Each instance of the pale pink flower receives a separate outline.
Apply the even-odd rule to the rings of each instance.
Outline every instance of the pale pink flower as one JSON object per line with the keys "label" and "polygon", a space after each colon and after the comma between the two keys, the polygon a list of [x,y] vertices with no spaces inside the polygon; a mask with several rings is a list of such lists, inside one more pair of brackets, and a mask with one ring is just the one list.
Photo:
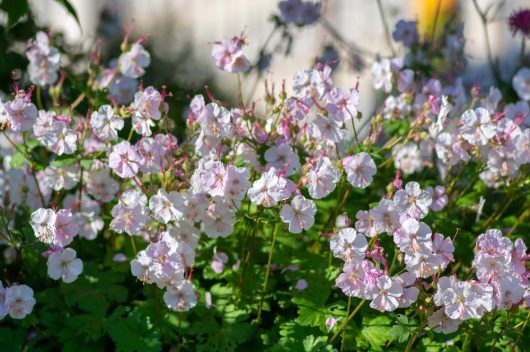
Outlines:
{"label": "pale pink flower", "polygon": [[327,96],[327,101],[326,110],[335,118],[342,121],[346,121],[350,119],[354,120],[357,116],[357,107],[359,104],[359,92],[355,89],[345,90],[341,88],[333,88]]}
{"label": "pale pink flower", "polygon": [[340,179],[340,171],[331,161],[328,157],[323,157],[318,163],[315,168],[310,170],[306,176],[308,181],[307,186],[309,194],[313,199],[321,199],[333,192]]}
{"label": "pale pink flower", "polygon": [[373,179],[373,176],[376,172],[376,167],[375,163],[368,153],[361,152],[353,156],[349,156],[343,159],[342,162],[344,168],[347,174],[347,178],[350,183],[354,187],[363,189],[370,185]]}
{"label": "pale pink flower", "polygon": [[174,287],[168,287],[166,291],[163,296],[163,299],[167,307],[170,309],[181,312],[187,311],[192,308],[196,306],[197,302],[197,296],[195,292],[195,286],[189,281],[185,280],[181,282],[181,283]]}
{"label": "pale pink flower", "polygon": [[130,178],[137,174],[139,168],[138,164],[140,160],[140,156],[138,154],[128,141],[123,141],[113,146],[112,151],[109,156],[109,166],[119,177],[124,178]]}
{"label": "pale pink flower", "polygon": [[30,223],[35,233],[35,236],[41,241],[48,244],[52,243],[55,235],[56,229],[56,223],[57,215],[54,210],[41,208],[32,213]]}
{"label": "pale pink flower", "polygon": [[4,108],[9,120],[11,129],[16,132],[20,132],[27,131],[31,129],[37,117],[38,112],[36,106],[32,103],[25,97],[17,97],[12,101],[4,103]]}
{"label": "pale pink flower", "polygon": [[410,182],[406,184],[405,189],[401,189],[396,192],[393,199],[394,203],[399,210],[406,213],[413,218],[420,219],[424,217],[428,214],[429,207],[432,203],[432,199],[428,191],[422,190],[420,186],[417,182]]}
{"label": "pale pink flower", "polygon": [[289,185],[287,179],[277,175],[277,171],[273,166],[270,170],[262,174],[260,178],[254,182],[252,186],[247,193],[252,203],[268,208],[276,205],[280,201],[287,199],[290,195],[292,193]]}
{"label": "pale pink flower", "polygon": [[221,41],[215,42],[212,48],[211,55],[215,62],[215,65],[222,70],[233,73],[240,73],[248,71],[252,65],[244,54],[242,49],[245,44],[244,38],[235,36],[233,38]]}
{"label": "pale pink flower", "polygon": [[445,188],[442,186],[436,186],[435,188],[429,187],[425,189],[430,195],[432,199],[432,202],[430,206],[430,209],[436,212],[438,212],[442,210],[448,203],[448,197],[445,192]]}
{"label": "pale pink flower", "polygon": [[431,242],[432,232],[428,225],[413,218],[409,218],[402,222],[401,226],[396,229],[393,234],[393,238],[395,243],[402,252],[412,255],[416,253],[430,254],[432,249],[432,240]]}
{"label": "pale pink flower", "polygon": [[354,261],[350,261],[345,263],[342,270],[343,272],[337,277],[335,282],[336,286],[340,288],[345,295],[352,297],[364,297],[365,279],[365,271],[361,264],[361,261],[356,260]]}
{"label": "pale pink flower", "polygon": [[264,154],[264,158],[267,163],[266,167],[268,168],[272,167],[285,173],[285,176],[290,176],[300,171],[300,160],[298,154],[294,152],[289,144],[282,144],[268,148]]}
{"label": "pale pink flower", "polygon": [[136,132],[141,135],[147,137],[151,136],[152,132],[150,128],[155,126],[154,120],[160,120],[161,116],[160,110],[162,103],[162,96],[154,87],[150,86],[142,91],[136,93],[134,97],[134,101],[131,105],[132,115],[132,124]]}
{"label": "pale pink flower", "polygon": [[302,230],[308,230],[314,225],[314,217],[317,211],[314,201],[307,199],[300,195],[297,195],[292,199],[290,204],[284,204],[280,213],[281,220],[289,225],[289,232],[297,234],[302,232]]}
{"label": "pale pink flower", "polygon": [[91,114],[90,121],[90,125],[95,135],[101,140],[106,142],[118,139],[118,131],[122,129],[124,125],[124,121],[122,117],[115,115],[114,109],[109,105],[102,105],[99,109]]}
{"label": "pale pink flower", "polygon": [[330,248],[335,257],[345,260],[346,262],[364,259],[368,244],[366,237],[352,228],[345,228],[340,230],[338,234],[332,237],[330,241]]}
{"label": "pale pink flower", "polygon": [[447,316],[443,308],[434,312],[428,319],[428,326],[434,331],[438,333],[450,334],[457,331],[460,324],[461,324],[462,320],[458,319],[452,319]]}
{"label": "pale pink flower", "polygon": [[403,294],[403,289],[401,285],[395,280],[385,275],[382,275],[377,278],[375,285],[377,289],[376,293],[372,296],[372,301],[369,306],[380,311],[380,312],[389,311],[393,311],[399,307],[399,299]]}
{"label": "pale pink flower", "polygon": [[31,313],[36,302],[33,290],[29,286],[25,285],[18,285],[16,284],[12,286],[5,289],[5,300],[4,304],[8,307],[8,311],[11,318],[16,319],[22,319]]}
{"label": "pale pink flower", "polygon": [[70,248],[65,248],[64,250],[60,251],[53,252],[48,258],[47,262],[48,270],[48,276],[54,280],[62,279],[63,282],[68,283],[75,281],[83,269],[83,264],[80,258],[76,258],[76,251]]}
{"label": "pale pink flower", "polygon": [[169,193],[162,189],[159,189],[156,195],[152,196],[149,201],[149,208],[152,213],[154,218],[158,221],[166,224],[171,221],[176,221],[182,218],[183,214],[184,203],[182,197],[179,193],[175,191],[169,192]]}
{"label": "pale pink flower", "polygon": [[375,226],[374,218],[372,216],[372,212],[368,211],[361,210],[356,213],[357,222],[356,220],[355,225],[356,230],[362,233],[368,237],[373,237],[377,234],[377,230]]}
{"label": "pale pink flower", "polygon": [[142,45],[138,43],[134,43],[129,50],[121,54],[118,60],[119,69],[121,73],[125,76],[132,78],[138,78],[144,75],[146,67],[150,64],[151,60],[149,52],[146,51]]}
{"label": "pale pink flower", "polygon": [[466,141],[472,145],[481,146],[486,145],[489,139],[496,135],[496,127],[491,118],[489,111],[483,108],[478,108],[475,110],[467,110],[462,114],[461,119],[462,126],[460,128],[461,135]]}

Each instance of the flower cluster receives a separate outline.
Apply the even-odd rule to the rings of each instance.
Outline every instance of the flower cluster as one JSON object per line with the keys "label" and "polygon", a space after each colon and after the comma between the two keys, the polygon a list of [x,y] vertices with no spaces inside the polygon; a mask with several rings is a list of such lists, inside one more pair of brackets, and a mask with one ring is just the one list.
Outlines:
{"label": "flower cluster", "polygon": [[[477,86],[467,90],[457,71],[465,66],[463,25],[450,28],[439,48],[432,49],[421,40],[414,21],[398,21],[392,37],[406,48],[403,57],[380,58],[372,65],[373,86],[384,98],[363,131],[359,84],[344,88],[333,83],[333,61],[295,72],[292,87],[267,85],[265,99],[247,104],[239,91],[237,104],[232,106],[211,94],[193,96],[186,114],[186,137],[177,139],[172,132],[168,92],[140,83],[152,59],[140,40],[129,45],[127,34],[120,57],[103,66],[96,54],[89,67],[89,86],[67,110],[60,107],[61,86],[53,87],[56,104],[44,108],[37,91],[16,88],[11,98],[0,104],[1,137],[0,200],[7,210],[0,213],[2,224],[1,242],[16,252],[29,245],[24,229],[15,229],[19,218],[25,214],[47,263],[49,278],[71,284],[82,275],[84,254],[79,241],[102,241],[116,263],[127,261],[134,280],[164,291],[163,301],[169,309],[183,313],[195,307],[203,295],[207,309],[213,306],[211,293],[193,277],[195,267],[204,266],[203,247],[214,253],[206,275],[234,278],[238,274],[241,294],[255,238],[273,235],[257,317],[260,322],[271,273],[278,265],[272,262],[277,236],[294,236],[302,243],[311,235],[315,240],[313,251],[320,251],[323,242],[343,267],[334,284],[347,296],[370,301],[370,307],[383,313],[416,306],[423,324],[436,332],[453,333],[466,320],[481,318],[491,311],[513,310],[530,305],[530,289],[527,248],[521,239],[512,240],[509,235],[529,214],[508,223],[514,228],[505,231],[489,229],[509,207],[511,198],[478,231],[474,255],[465,281],[459,277],[461,263],[455,254],[456,236],[450,238],[439,224],[448,219],[459,196],[454,190],[469,189],[458,182],[466,172],[473,174],[482,187],[502,191],[522,180],[530,160],[529,69],[521,68],[510,82],[520,101],[512,101],[493,86],[484,95]],[[48,37],[41,32],[28,48],[30,81],[40,86],[49,86],[57,80],[59,52],[48,44]],[[244,52],[246,38],[242,35],[213,43],[211,57],[215,66],[239,79],[254,66]],[[15,284],[5,290],[0,282],[0,315],[20,319],[31,313],[35,301],[31,287]],[[286,0],[280,2],[281,24],[302,26],[314,23],[320,19],[320,3]],[[420,71],[431,64],[432,50],[449,64],[435,78]],[[305,294],[313,288],[305,277],[291,281],[296,294]],[[228,274],[228,244],[242,245]],[[295,273],[302,270],[294,260],[283,272]],[[338,319],[329,316],[325,324],[331,331]],[[130,251],[120,251],[130,241]]]}
{"label": "flower cluster", "polygon": [[[491,87],[485,96],[475,86],[472,92],[473,102],[470,110],[461,78],[449,80],[445,84],[443,79],[417,77],[411,68],[418,64],[424,49],[418,42],[415,22],[404,22],[400,21],[394,33],[394,38],[403,42],[410,50],[405,56],[388,59],[384,58],[373,64],[374,88],[390,93],[386,98],[381,117],[392,121],[404,117],[410,119],[410,132],[405,140],[395,144],[392,150],[395,167],[407,174],[419,173],[426,167],[436,166],[442,178],[469,163],[476,162],[484,164],[480,177],[488,186],[496,188],[511,181],[517,174],[522,165],[529,163],[528,139],[530,123],[527,117],[529,110],[527,101],[530,97],[527,83],[528,69],[523,68],[513,77],[513,86],[522,100],[516,103],[504,104],[501,93],[496,87]],[[446,60],[451,61],[452,56],[448,52],[462,52],[465,41],[461,38],[461,29],[457,29],[456,33],[449,36],[444,52]],[[380,132],[377,123],[373,125],[375,135]]]}
{"label": "flower cluster", "polygon": [[29,60],[29,64],[27,69],[30,80],[33,83],[42,86],[46,86],[54,84],[58,78],[59,63],[61,55],[57,48],[49,45],[49,38],[47,34],[43,32],[38,32],[34,41],[30,43],[26,52],[26,56]]}

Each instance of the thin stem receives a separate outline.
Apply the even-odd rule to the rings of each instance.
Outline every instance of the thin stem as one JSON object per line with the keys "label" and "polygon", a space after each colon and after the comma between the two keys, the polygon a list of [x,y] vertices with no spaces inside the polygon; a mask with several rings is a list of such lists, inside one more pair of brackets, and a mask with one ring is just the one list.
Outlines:
{"label": "thin stem", "polygon": [[132,138],[134,129],[133,130],[133,126],[132,125],[127,139],[127,141],[128,141],[130,142]]}
{"label": "thin stem", "polygon": [[[350,296],[348,300],[346,316],[347,318],[350,314],[350,311],[351,307],[352,297]],[[345,331],[343,331],[341,339],[341,352],[344,350],[345,335]]]}
{"label": "thin stem", "polygon": [[384,27],[386,42],[387,40],[387,44],[390,49],[393,56],[395,56],[395,51],[392,45],[389,28],[386,19],[382,5],[381,0],[377,0],[377,2],[379,13]]}
{"label": "thin stem", "polygon": [[346,327],[347,325],[355,316],[365,303],[367,301],[364,299],[359,302],[359,303],[351,314],[352,315],[348,316],[346,320],[330,339],[328,342],[331,343],[335,340]]}
{"label": "thin stem", "polygon": [[36,94],[37,106],[39,110],[43,110],[43,106],[41,94],[41,87],[37,85],[36,90]]}
{"label": "thin stem", "polygon": [[522,39],[520,53],[519,62],[520,60],[520,65],[523,65],[524,63],[525,51],[525,47],[526,37],[523,37]]}
{"label": "thin stem", "polygon": [[486,13],[482,12],[482,11],[478,5],[477,0],[472,0],[475,8],[480,18],[482,26],[485,39],[485,43],[487,54],[489,65],[495,80],[499,84],[500,80],[493,58],[490,43],[489,34],[487,26],[487,20]]}
{"label": "thin stem", "polygon": [[330,216],[327,221],[323,228],[325,230],[330,226],[332,222],[336,217],[341,210],[347,200],[348,197],[352,189],[348,188],[343,195],[340,201],[330,215]]}
{"label": "thin stem", "polygon": [[261,315],[263,307],[265,297],[267,290],[268,282],[270,274],[271,267],[274,248],[277,234],[278,234],[281,223],[276,221],[275,226],[273,231],[273,235],[270,252],[269,253],[267,267],[264,281],[262,290],[262,294],[257,314],[257,322],[260,323],[261,319]]}
{"label": "thin stem", "polygon": [[406,347],[405,352],[409,352],[411,351],[414,344],[418,336],[418,335],[417,331],[408,342]]}
{"label": "thin stem", "polygon": [[526,318],[522,327],[521,332],[518,336],[515,342],[515,346],[517,346],[520,340],[523,335],[523,333],[527,325],[529,320],[530,320],[530,312],[529,312]]}
{"label": "thin stem", "polygon": [[131,246],[136,257],[137,254],[137,251],[135,243],[134,238],[133,236],[130,236]]}
{"label": "thin stem", "polygon": [[239,73],[237,73],[237,78],[238,92],[238,96],[240,103],[244,109],[244,107],[245,107],[243,98],[242,87],[241,74]]}
{"label": "thin stem", "polygon": [[515,230],[530,214],[530,207],[529,209],[526,205],[526,210],[520,214],[513,226],[511,227],[509,231],[506,235],[508,238]]}

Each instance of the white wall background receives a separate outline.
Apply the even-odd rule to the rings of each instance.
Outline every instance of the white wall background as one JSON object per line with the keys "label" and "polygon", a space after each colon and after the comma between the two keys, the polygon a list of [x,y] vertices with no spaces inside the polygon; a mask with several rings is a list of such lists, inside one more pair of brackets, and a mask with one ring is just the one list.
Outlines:
{"label": "white wall background", "polygon": [[[112,5],[119,9],[124,27],[134,25],[134,33],[148,36],[157,55],[167,57],[169,61],[186,51],[186,68],[177,74],[177,78],[181,83],[193,85],[194,77],[214,74],[217,82],[228,90],[234,90],[237,84],[233,75],[216,70],[204,71],[204,66],[196,63],[210,62],[210,42],[245,32],[250,44],[247,51],[250,58],[256,58],[258,50],[273,27],[267,19],[273,13],[277,13],[278,0],[75,0],[71,0],[79,15],[83,33],[62,7],[51,0],[32,0],[38,21],[56,31],[63,31],[69,41],[89,46],[93,43],[99,14],[104,6]],[[375,0],[327,0],[324,17],[335,26],[344,37],[374,52],[388,54],[382,25]],[[275,57],[268,77],[278,84],[285,78],[289,80],[295,71],[308,66],[321,47],[332,39],[319,24],[300,30],[291,57]],[[485,52],[484,39],[479,19],[470,0],[460,0],[465,26],[469,64],[468,74],[473,80],[484,76]],[[513,62],[517,56],[509,54],[518,51],[519,43],[512,39],[505,21],[499,21],[489,26],[491,42],[495,55],[499,55]],[[361,86],[361,109],[366,113],[370,112],[373,104],[370,78],[367,72],[360,74],[353,72],[343,65],[335,77],[335,84],[346,87],[353,86],[359,75]],[[412,1],[382,0],[391,29],[399,18],[412,19],[416,17]],[[514,10],[529,2],[522,0],[509,0],[500,16],[505,18]],[[479,0],[479,4],[484,8],[496,0]],[[182,44],[185,38],[191,39],[192,48],[185,48]],[[243,86],[250,86],[254,83],[252,77]],[[256,97],[261,96],[262,90],[257,90]]]}

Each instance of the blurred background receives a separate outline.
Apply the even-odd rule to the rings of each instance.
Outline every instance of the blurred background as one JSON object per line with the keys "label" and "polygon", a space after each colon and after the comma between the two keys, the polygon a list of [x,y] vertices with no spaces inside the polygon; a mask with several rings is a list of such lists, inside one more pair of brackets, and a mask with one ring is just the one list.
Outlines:
{"label": "blurred background", "polygon": [[[84,50],[90,50],[98,38],[102,39],[104,61],[119,55],[119,45],[126,29],[132,29],[132,39],[144,37],[153,59],[145,77],[153,84],[178,87],[182,94],[175,97],[184,103],[190,93],[200,90],[205,84],[211,85],[214,92],[228,100],[235,100],[237,85],[236,76],[216,69],[210,56],[212,42],[244,32],[248,40],[247,55],[254,63],[258,60],[260,51],[266,42],[268,50],[277,49],[268,66],[260,75],[279,85],[286,78],[288,86],[295,71],[309,67],[317,57],[333,58],[335,50],[349,55],[341,60],[334,73],[334,81],[338,86],[353,87],[359,77],[361,93],[361,109],[366,115],[371,112],[374,104],[369,69],[377,54],[387,56],[391,55],[377,1],[355,0],[328,0],[322,2],[322,20],[313,25],[291,29],[292,43],[279,31],[273,32],[274,24],[270,16],[279,13],[278,0],[70,0],[79,17],[81,28],[59,3],[53,0],[30,0],[29,4],[36,24],[50,29],[52,33],[63,32],[65,42],[77,46]],[[438,6],[440,6],[439,31],[443,31],[442,22],[448,18],[459,18],[465,22],[466,52],[468,67],[465,78],[467,83],[482,83],[490,74],[487,64],[483,29],[478,15],[471,0],[380,0],[391,34],[398,19],[418,20],[420,29],[429,34]],[[520,42],[513,39],[509,31],[506,19],[511,13],[530,2],[521,0],[499,1],[477,0],[481,8],[495,7],[494,20],[488,27],[493,54],[502,64],[502,71],[509,75],[517,58]],[[243,78],[243,92],[257,99],[263,97],[263,78],[258,85],[255,71]],[[398,55],[401,48],[394,44]],[[290,55],[282,55],[289,48]]]}

